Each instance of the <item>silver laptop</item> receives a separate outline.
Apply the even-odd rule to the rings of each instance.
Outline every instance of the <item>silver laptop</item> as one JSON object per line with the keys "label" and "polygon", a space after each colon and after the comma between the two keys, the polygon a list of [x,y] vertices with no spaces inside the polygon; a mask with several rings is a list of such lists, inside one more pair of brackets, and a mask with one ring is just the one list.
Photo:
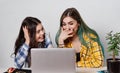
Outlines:
{"label": "silver laptop", "polygon": [[75,53],[74,49],[70,48],[69,49],[67,48],[32,48],[31,51],[31,65],[32,73],[76,73],[75,62]]}

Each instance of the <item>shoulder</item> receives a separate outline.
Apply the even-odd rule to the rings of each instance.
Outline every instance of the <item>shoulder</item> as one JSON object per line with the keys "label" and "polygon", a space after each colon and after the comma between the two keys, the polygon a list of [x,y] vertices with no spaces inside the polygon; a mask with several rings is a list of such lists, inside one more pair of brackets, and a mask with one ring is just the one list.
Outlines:
{"label": "shoulder", "polygon": [[88,34],[83,33],[83,38],[86,39],[93,38],[97,38],[97,36],[96,35],[92,33],[88,33]]}
{"label": "shoulder", "polygon": [[47,47],[51,44],[52,46],[52,42],[50,37],[47,33],[45,36],[45,47]]}
{"label": "shoulder", "polygon": [[51,40],[50,36],[47,34],[45,36],[45,42],[50,42]]}

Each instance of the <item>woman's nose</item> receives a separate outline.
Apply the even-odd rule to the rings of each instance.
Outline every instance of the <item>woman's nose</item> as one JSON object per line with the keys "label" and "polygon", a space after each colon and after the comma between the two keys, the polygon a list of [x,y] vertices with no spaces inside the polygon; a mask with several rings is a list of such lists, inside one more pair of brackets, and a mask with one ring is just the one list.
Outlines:
{"label": "woman's nose", "polygon": [[70,28],[67,24],[66,29],[66,30],[70,30]]}
{"label": "woman's nose", "polygon": [[43,35],[44,33],[44,31],[42,31],[39,33]]}

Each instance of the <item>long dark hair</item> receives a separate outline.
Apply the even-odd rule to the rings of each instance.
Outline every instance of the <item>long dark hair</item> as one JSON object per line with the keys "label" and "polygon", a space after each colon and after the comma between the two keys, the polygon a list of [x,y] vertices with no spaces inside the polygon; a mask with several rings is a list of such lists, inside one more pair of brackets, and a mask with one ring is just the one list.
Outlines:
{"label": "long dark hair", "polygon": [[[35,48],[39,47],[38,45],[40,44],[38,42],[36,42],[35,37],[36,37],[36,28],[38,24],[41,24],[41,21],[38,19],[34,17],[26,17],[23,21],[20,28],[19,34],[16,40],[14,48],[15,48],[14,54],[16,55],[20,47],[23,45],[25,41],[25,38],[24,37],[23,27],[25,27],[26,25],[27,29],[28,29],[29,37],[30,37],[30,44],[29,44],[29,47],[30,47],[29,52],[28,52],[28,57],[27,58],[29,58],[29,59],[26,59],[27,61],[26,62],[28,62],[28,64],[30,64],[30,49],[34,47]],[[44,45],[44,41],[43,42],[41,42],[42,45]],[[44,47],[42,46],[42,47]],[[28,61],[29,61],[29,62]]]}

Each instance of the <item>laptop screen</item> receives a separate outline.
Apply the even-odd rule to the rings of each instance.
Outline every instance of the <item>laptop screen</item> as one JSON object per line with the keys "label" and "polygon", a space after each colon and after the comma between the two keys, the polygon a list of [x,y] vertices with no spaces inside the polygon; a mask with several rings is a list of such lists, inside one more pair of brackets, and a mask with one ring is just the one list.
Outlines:
{"label": "laptop screen", "polygon": [[32,48],[31,51],[31,65],[32,73],[75,73],[76,69],[75,71],[75,50],[72,48]]}

